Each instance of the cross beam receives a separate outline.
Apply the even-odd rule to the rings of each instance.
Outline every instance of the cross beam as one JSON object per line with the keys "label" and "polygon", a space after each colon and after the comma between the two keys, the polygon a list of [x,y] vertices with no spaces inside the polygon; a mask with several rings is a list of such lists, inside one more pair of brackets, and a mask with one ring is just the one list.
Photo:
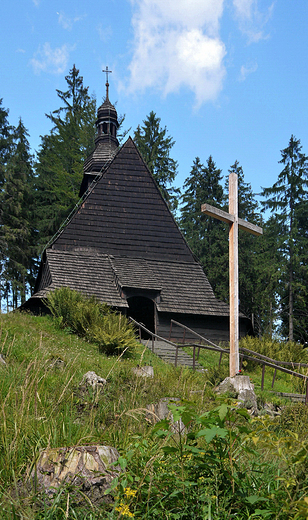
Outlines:
{"label": "cross beam", "polygon": [[238,228],[258,236],[263,234],[262,228],[246,221],[238,217],[238,177],[235,172],[231,172],[229,176],[229,213],[221,210],[208,204],[201,205],[201,211],[207,215],[222,221],[229,223],[229,288],[230,310],[230,357],[229,361],[230,373],[230,377],[234,377],[239,371],[239,312],[238,265]]}

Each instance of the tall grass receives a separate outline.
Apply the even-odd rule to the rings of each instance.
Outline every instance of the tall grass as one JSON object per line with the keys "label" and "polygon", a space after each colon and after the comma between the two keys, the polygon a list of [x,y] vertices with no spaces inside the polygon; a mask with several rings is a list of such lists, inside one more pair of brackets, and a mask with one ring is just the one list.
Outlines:
{"label": "tall grass", "polygon": [[[84,520],[113,519],[123,517],[126,501],[136,518],[186,518],[178,511],[172,512],[172,499],[157,502],[155,496],[162,500],[162,494],[153,495],[154,485],[170,494],[186,486],[185,481],[194,482],[194,475],[201,462],[194,457],[194,447],[198,448],[198,438],[206,439],[208,429],[217,428],[228,429],[232,422],[230,414],[223,425],[218,423],[225,412],[216,412],[207,419],[197,419],[218,406],[213,387],[224,374],[213,367],[202,373],[165,364],[140,343],[130,350],[130,355],[109,356],[99,351],[99,345],[59,327],[59,322],[51,317],[36,317],[26,314],[15,313],[0,316],[0,350],[6,361],[6,365],[0,365],[0,508],[3,519],[44,520],[63,520],[68,518]],[[74,502],[69,489],[61,489],[52,503],[47,503],[42,496],[24,496],[19,493],[21,484],[27,479],[32,465],[41,449],[94,443],[111,445],[118,449],[122,458],[123,467],[127,464],[122,480],[115,494],[116,503],[95,509],[90,506],[84,509]],[[250,449],[254,444],[254,438],[263,438],[256,443],[257,461],[268,464],[261,467],[264,474],[281,491],[276,471],[286,472],[286,465],[282,464],[277,455],[280,439],[285,438],[284,422],[288,429],[297,432],[298,438],[288,444],[293,447],[286,459],[291,465],[292,457],[298,457],[295,467],[303,469],[299,451],[294,446],[302,442],[301,436],[306,429],[307,415],[298,407],[296,412],[284,411],[284,418],[263,426],[251,424]],[[146,405],[157,402],[162,397],[180,397],[185,409],[181,409],[184,421],[193,418],[183,443],[190,446],[190,458],[185,455],[168,435],[165,422],[154,429],[146,416]],[[223,475],[218,472],[217,465],[212,479],[207,480],[206,488],[199,479],[191,488],[191,500],[200,501],[199,490],[204,498],[202,504],[203,515],[188,518],[223,518],[223,500],[227,503],[229,499],[226,494],[217,507],[215,500],[209,502],[208,497],[218,496],[215,490]],[[240,450],[246,441],[245,424],[242,429],[233,429],[237,447],[233,459],[241,455],[241,464],[250,465],[254,455]],[[82,383],[83,375],[90,370],[107,379],[107,385],[96,390]],[[132,367],[150,363],[154,368],[154,379],[135,377]],[[224,451],[227,455],[221,461],[221,470],[226,476],[229,466],[228,451]],[[306,489],[305,478],[297,473],[288,472],[288,478],[294,477]],[[138,498],[126,496],[134,486],[140,490]],[[190,434],[197,435],[198,422],[206,432],[194,438]],[[202,441],[203,449],[209,447],[209,457],[213,446]],[[244,510],[238,518],[251,518]],[[146,516],[142,503],[150,505]],[[179,493],[174,499],[180,505],[182,500]],[[277,498],[277,504],[285,504],[284,499]],[[285,512],[276,518],[287,518]],[[254,495],[251,488],[246,496]],[[185,514],[189,515],[187,500]],[[271,442],[266,445],[267,433]]]}

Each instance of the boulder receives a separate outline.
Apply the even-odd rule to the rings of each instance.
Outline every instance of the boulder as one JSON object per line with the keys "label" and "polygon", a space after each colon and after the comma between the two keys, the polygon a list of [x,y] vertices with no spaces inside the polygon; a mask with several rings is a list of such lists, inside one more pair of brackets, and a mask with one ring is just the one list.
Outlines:
{"label": "boulder", "polygon": [[93,387],[91,388],[96,388],[97,386],[101,387],[105,385],[107,383],[106,379],[103,378],[99,376],[93,371],[88,371],[83,377],[82,382],[81,380],[81,385],[88,385]]}
{"label": "boulder", "polygon": [[152,366],[141,366],[143,367],[138,366],[134,368],[133,369],[134,374],[138,376],[139,377],[148,377],[153,378],[154,376],[154,370]]}
{"label": "boulder", "polygon": [[174,421],[172,413],[167,406],[170,404],[181,404],[180,398],[162,398],[158,403],[147,405],[146,408],[149,412],[146,416],[149,422],[155,423],[161,420],[166,419],[170,419],[170,428],[173,433],[182,433],[186,432],[185,426],[181,419]]}
{"label": "boulder", "polygon": [[257,399],[254,389],[254,385],[250,381],[249,376],[237,375],[239,376],[225,378],[219,385],[216,389],[217,393],[221,394],[228,393],[234,394],[234,396],[239,402],[240,400],[240,405],[250,410],[252,414],[258,414]]}
{"label": "boulder", "polygon": [[50,499],[54,496],[60,486],[69,484],[76,489],[76,495],[81,492],[80,496],[84,495],[94,503],[99,503],[105,501],[111,501],[110,497],[104,495],[104,491],[109,488],[113,479],[119,474],[120,468],[110,464],[117,461],[119,454],[115,448],[108,446],[97,445],[93,446],[82,446],[59,448],[50,448],[41,452],[35,466],[32,470],[30,476],[30,486],[40,492],[44,492]]}

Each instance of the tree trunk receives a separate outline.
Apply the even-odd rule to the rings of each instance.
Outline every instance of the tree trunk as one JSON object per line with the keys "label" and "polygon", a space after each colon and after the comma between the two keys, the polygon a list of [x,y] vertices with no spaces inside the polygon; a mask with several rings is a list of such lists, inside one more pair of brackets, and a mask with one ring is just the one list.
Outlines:
{"label": "tree trunk", "polygon": [[289,341],[293,341],[294,337],[293,330],[293,275],[292,262],[290,261],[289,282]]}

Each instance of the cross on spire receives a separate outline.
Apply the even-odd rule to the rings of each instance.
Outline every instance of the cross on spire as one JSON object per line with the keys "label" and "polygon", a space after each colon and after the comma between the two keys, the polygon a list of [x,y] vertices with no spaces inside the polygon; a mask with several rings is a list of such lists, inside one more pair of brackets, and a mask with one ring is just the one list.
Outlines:
{"label": "cross on spire", "polygon": [[106,99],[108,102],[109,98],[109,89],[108,74],[113,72],[107,68],[109,67],[107,65],[105,70],[102,70],[102,72],[106,73]]}

